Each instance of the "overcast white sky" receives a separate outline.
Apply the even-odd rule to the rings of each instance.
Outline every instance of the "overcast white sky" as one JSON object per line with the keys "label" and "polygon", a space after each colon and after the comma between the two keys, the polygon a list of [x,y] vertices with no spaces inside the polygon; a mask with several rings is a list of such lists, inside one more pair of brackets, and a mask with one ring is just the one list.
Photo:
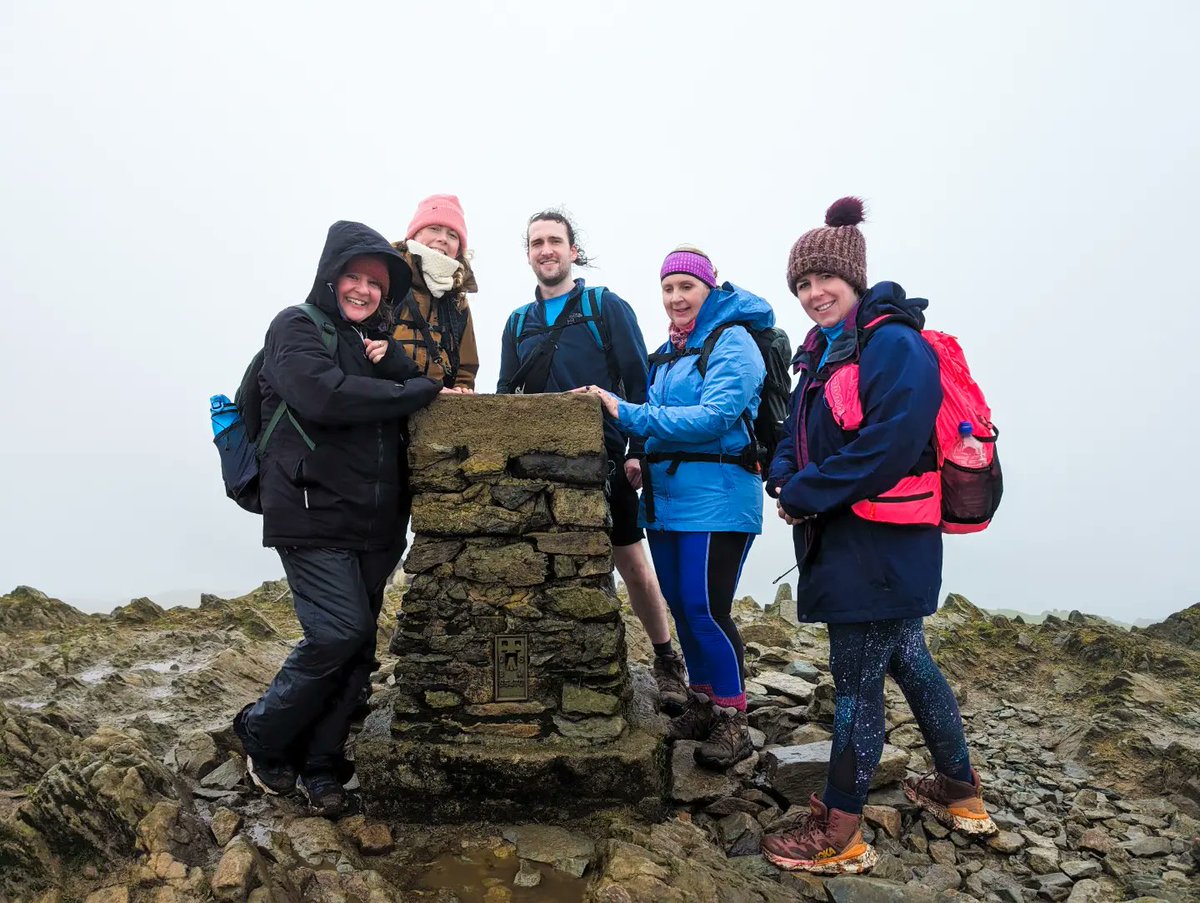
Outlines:
{"label": "overcast white sky", "polygon": [[[547,204],[567,204],[598,267],[583,275],[631,301],[652,346],[666,333],[656,274],[665,251],[686,240],[709,250],[724,276],[770,299],[795,343],[809,325],[783,281],[788,248],[842,194],[867,198],[868,280],[891,279],[930,301],[928,325],[959,335],[999,423],[1007,494],[991,530],[947,541],[944,587],[987,607],[1076,608],[1128,620],[1162,616],[1198,601],[1195,467],[1198,306],[1187,271],[1196,255],[1200,144],[1195,47],[1200,5],[1177,3],[782,3],[408,4],[36,2],[0,3],[0,271],[5,317],[0,377],[0,593],[25,583],[91,610],[182,590],[235,594],[282,573],[275,554],[260,547],[260,521],[224,499],[206,411],[210,393],[231,392],[276,310],[304,299],[328,224],[346,217],[401,238],[417,200],[433,192],[456,192],[463,202],[481,290],[473,304],[483,359],[480,387],[494,389],[503,319],[533,291],[520,240],[527,215]],[[789,531],[771,517],[748,562],[741,589],[769,601],[772,580],[793,564]]]}

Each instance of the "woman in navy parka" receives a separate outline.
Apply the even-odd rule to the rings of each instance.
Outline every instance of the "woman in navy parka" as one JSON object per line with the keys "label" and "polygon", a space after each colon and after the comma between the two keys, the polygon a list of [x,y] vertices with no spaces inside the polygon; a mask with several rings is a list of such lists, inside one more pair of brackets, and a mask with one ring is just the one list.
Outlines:
{"label": "woman in navy parka", "polygon": [[[731,616],[732,602],[744,560],[755,535],[761,532],[762,492],[750,430],[765,377],[763,358],[748,330],[774,325],[774,314],[768,302],[729,283],[718,286],[713,264],[701,251],[685,246],[668,255],[660,271],[664,305],[671,322],[669,339],[652,358],[652,379],[645,404],[633,404],[590,386],[583,390],[600,396],[607,412],[627,435],[646,440],[640,523],[646,530],[658,578],[676,624],[688,672],[691,690],[686,710],[672,721],[670,738],[702,740],[694,755],[701,764],[717,768],[729,767],[753,753],[746,716],[742,641]],[[700,372],[701,350],[714,334],[704,373]]]}
{"label": "woman in navy parka", "polygon": [[799,573],[797,598],[801,620],[827,622],[831,669],[836,689],[836,714],[827,782],[822,797],[812,796],[810,817],[798,828],[763,839],[765,857],[783,868],[830,874],[861,872],[875,864],[875,852],[862,840],[861,813],[884,742],[884,675],[891,674],[903,691],[933,758],[936,771],[924,779],[905,782],[907,796],[955,831],[982,835],[996,830],[983,805],[978,776],[971,767],[957,702],[926,646],[922,618],[936,610],[941,581],[942,553],[939,506],[927,511],[936,492],[922,491],[939,479],[933,427],[943,398],[936,354],[921,336],[926,300],[908,298],[898,285],[886,281],[867,289],[861,201],[846,197],[829,208],[825,228],[812,229],[796,242],[789,257],[788,284],[815,325],[792,362],[799,375],[789,420],[773,461],[767,489],[777,500],[779,516],[793,526]]}

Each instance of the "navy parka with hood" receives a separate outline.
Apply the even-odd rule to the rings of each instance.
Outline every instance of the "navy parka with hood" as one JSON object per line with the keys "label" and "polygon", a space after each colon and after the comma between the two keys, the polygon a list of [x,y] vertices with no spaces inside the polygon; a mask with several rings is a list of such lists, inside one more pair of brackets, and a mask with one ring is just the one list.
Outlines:
{"label": "navy parka with hood", "polygon": [[[843,623],[922,617],[936,611],[941,582],[942,542],[940,527],[875,523],[860,518],[849,510],[853,503],[885,492],[905,476],[935,469],[934,425],[943,398],[936,354],[920,335],[927,301],[907,298],[901,286],[886,281],[873,286],[861,299],[847,327],[833,342],[823,366],[814,372],[827,346],[821,329],[814,327],[792,362],[800,374],[786,428],[771,466],[768,488],[791,517],[816,516],[792,528],[799,571],[797,595],[801,620]],[[860,430],[846,431],[837,424],[822,394],[825,382],[840,366],[857,361],[864,419]],[[859,330],[882,315],[896,318],[876,328],[863,346]]]}
{"label": "navy parka with hood", "polygon": [[[634,313],[626,302],[606,288],[601,295],[600,313],[611,341],[611,365],[577,306],[567,326],[560,332],[558,346],[552,361],[544,392],[564,392],[587,385],[595,385],[638,405],[646,400],[648,364],[645,343]],[[515,317],[510,316],[502,337],[501,358],[497,394],[509,394],[516,390],[510,381],[521,365],[540,344],[550,340],[550,335],[537,332],[547,325],[545,306],[539,290],[525,320],[520,340],[514,333]],[[627,442],[614,421],[606,419],[604,428],[606,445],[610,458],[621,462],[626,456]],[[584,280],[577,279],[564,304],[570,306],[585,290]],[[619,379],[620,386],[614,385],[614,375]]]}
{"label": "navy parka with hood", "polygon": [[[366,551],[386,548],[394,542],[402,499],[403,418],[429,403],[441,388],[440,382],[418,375],[420,371],[384,329],[379,315],[355,326],[341,316],[334,289],[341,270],[352,257],[365,254],[381,256],[389,267],[391,297],[403,297],[412,275],[400,254],[377,232],[359,223],[340,221],[331,226],[307,302],[320,308],[334,323],[339,334],[335,357],[325,348],[316,325],[295,306],[278,313],[267,332],[260,384],[264,396],[261,411],[263,430],[282,397],[317,447],[311,451],[285,417],[277,426],[260,464],[265,547],[320,547]],[[389,340],[389,349],[379,364],[372,364],[364,352],[363,338]]]}

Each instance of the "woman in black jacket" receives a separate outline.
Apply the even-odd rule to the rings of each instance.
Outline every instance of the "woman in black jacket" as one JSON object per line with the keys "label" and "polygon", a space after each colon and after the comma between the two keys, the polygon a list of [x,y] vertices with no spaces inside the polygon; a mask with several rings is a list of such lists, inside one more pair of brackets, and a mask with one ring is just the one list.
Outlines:
{"label": "woman in black jacket", "polygon": [[[261,376],[263,432],[284,403],[259,466],[265,545],[279,551],[304,634],[263,696],[235,718],[234,729],[246,750],[251,777],[266,793],[290,793],[298,779],[314,810],[333,816],[345,809],[343,748],[349,732],[350,718],[374,663],[376,624],[386,583],[403,553],[405,538],[397,526],[410,501],[402,479],[405,417],[432,401],[442,384],[423,376],[388,333],[392,298],[402,298],[412,282],[409,266],[380,234],[362,224],[340,221],[330,228],[314,284],[306,300],[316,313],[292,306],[277,315],[267,332]],[[322,336],[332,330],[336,343]]]}

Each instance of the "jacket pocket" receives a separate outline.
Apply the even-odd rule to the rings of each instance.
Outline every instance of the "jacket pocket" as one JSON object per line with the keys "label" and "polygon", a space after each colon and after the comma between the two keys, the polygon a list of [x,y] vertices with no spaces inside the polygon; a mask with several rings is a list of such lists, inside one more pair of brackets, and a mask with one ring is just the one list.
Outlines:
{"label": "jacket pocket", "polygon": [[903,525],[921,525],[936,526],[941,523],[942,507],[941,477],[937,471],[930,471],[923,474],[903,478],[893,487],[880,495],[856,502],[851,507],[852,513],[865,520],[880,523]]}

